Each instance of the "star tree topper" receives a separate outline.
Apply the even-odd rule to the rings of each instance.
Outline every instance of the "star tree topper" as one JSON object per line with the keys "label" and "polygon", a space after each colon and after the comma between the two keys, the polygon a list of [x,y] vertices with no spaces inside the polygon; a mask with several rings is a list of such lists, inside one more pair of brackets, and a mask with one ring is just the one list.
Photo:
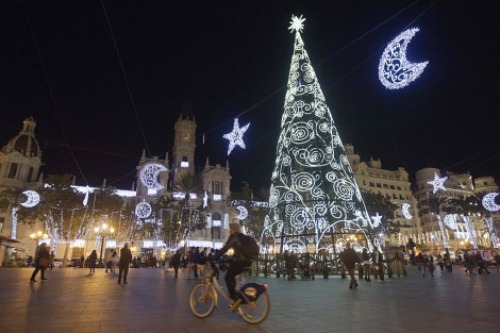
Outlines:
{"label": "star tree topper", "polygon": [[301,15],[302,16],[298,17],[292,14],[292,18],[290,22],[290,25],[288,29],[292,33],[295,31],[301,33],[304,28],[304,24],[303,23],[306,19]]}
{"label": "star tree topper", "polygon": [[427,182],[427,184],[433,185],[433,194],[435,194],[438,190],[442,189],[440,190],[446,191],[446,189],[444,186],[444,182],[449,178],[447,177],[438,178],[440,177],[435,172],[434,179],[435,180]]}
{"label": "star tree topper", "polygon": [[236,145],[240,146],[241,148],[246,149],[245,142],[244,144],[243,137],[244,133],[246,132],[250,125],[250,123],[240,128],[239,125],[238,118],[235,118],[233,127],[233,131],[230,133],[223,135],[223,138],[229,140],[229,145],[227,155],[229,156],[232,151]]}

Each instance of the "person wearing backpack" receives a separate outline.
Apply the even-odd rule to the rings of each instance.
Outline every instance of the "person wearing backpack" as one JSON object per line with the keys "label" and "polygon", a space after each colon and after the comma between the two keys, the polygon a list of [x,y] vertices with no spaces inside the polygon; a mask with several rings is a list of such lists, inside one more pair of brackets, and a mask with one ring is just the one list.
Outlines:
{"label": "person wearing backpack", "polygon": [[237,222],[230,222],[229,227],[230,235],[223,248],[217,252],[214,258],[215,260],[219,260],[223,254],[225,254],[231,247],[234,251],[225,276],[226,287],[227,286],[230,297],[233,301],[237,301],[237,294],[235,289],[236,285],[236,276],[242,273],[244,269],[252,264],[252,259],[246,257],[243,247],[243,242],[240,240],[246,235],[240,234],[241,225]]}

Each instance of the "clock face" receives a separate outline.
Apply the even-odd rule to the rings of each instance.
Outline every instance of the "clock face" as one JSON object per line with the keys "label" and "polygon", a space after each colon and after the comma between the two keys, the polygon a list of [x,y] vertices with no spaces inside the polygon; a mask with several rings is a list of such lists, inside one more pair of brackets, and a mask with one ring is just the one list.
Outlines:
{"label": "clock face", "polygon": [[190,139],[190,134],[188,132],[184,132],[182,135],[183,140],[187,141],[188,140]]}

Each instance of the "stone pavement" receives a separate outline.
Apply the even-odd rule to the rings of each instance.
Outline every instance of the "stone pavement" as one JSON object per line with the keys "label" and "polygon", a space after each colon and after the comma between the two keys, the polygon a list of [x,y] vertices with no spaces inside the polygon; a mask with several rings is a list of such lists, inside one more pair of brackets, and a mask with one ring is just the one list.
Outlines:
{"label": "stone pavement", "polygon": [[250,325],[244,322],[235,314],[228,311],[225,301],[221,300],[220,305],[209,318],[203,319],[194,317],[188,307],[187,299],[190,289],[196,282],[183,276],[175,280],[172,273],[157,269],[130,269],[128,285],[117,285],[116,275],[106,274],[103,269],[98,269],[94,275],[88,275],[88,269],[72,268],[59,268],[47,273],[48,281],[29,284],[32,268],[0,268],[0,332],[53,332],[57,333],[76,332],[145,332],[190,332],[194,333],[213,332],[402,332],[498,332],[500,313],[500,274],[492,267],[490,275],[466,276],[461,267],[455,267],[453,274],[436,270],[434,279],[428,275],[424,278],[417,274],[416,268],[407,266],[408,277],[387,279],[383,283],[373,279],[369,282],[359,280],[360,286],[353,290],[348,289],[349,282],[337,276],[326,279],[286,281],[275,277],[248,277],[249,281],[268,283],[271,302],[271,311],[266,321],[258,325]]}

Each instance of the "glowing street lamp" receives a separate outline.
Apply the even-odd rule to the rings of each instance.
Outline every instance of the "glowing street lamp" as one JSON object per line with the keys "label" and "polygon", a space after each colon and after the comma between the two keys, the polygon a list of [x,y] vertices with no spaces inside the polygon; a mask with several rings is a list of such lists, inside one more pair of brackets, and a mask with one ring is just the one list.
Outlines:
{"label": "glowing street lamp", "polygon": [[31,234],[30,233],[30,238],[36,241],[36,246],[38,247],[39,244],[38,243],[40,239],[44,239],[48,238],[48,236],[47,234],[42,232],[43,231],[38,231]]}
{"label": "glowing street lamp", "polygon": [[107,235],[109,235],[113,234],[115,230],[113,227],[109,227],[109,231],[108,229],[108,225],[104,223],[99,227],[94,228],[94,230],[95,232],[100,234],[101,240],[101,246],[99,262],[99,267],[104,267],[102,259],[103,251],[104,241]]}

